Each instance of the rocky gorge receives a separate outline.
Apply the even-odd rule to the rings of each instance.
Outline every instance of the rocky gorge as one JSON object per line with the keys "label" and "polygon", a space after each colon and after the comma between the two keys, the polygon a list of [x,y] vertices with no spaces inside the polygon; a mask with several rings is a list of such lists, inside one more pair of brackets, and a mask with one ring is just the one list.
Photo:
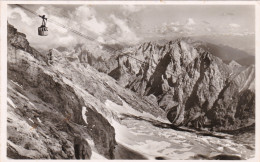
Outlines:
{"label": "rocky gorge", "polygon": [[[81,52],[77,55],[66,55],[59,49],[52,49],[52,63],[48,62],[49,56],[34,49],[27,40],[25,34],[18,32],[14,26],[8,24],[8,60],[7,133],[7,156],[12,159],[248,159],[254,157],[254,139],[255,107],[255,69],[254,65],[246,66],[241,65],[234,61],[227,64],[206,50],[200,47],[200,43],[187,39],[179,39],[162,44],[154,42],[150,42],[123,49],[121,54],[110,58],[110,63],[91,57],[89,52]],[[137,59],[131,59],[129,55]]]}

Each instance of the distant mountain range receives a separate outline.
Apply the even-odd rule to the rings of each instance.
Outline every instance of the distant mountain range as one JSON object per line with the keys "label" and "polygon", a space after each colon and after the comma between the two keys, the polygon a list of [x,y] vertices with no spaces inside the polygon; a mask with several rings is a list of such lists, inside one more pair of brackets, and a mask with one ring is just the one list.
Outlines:
{"label": "distant mountain range", "polygon": [[[254,38],[252,35],[242,36],[224,36],[220,35],[212,36],[204,35],[206,36],[199,36],[181,37],[174,38],[177,39],[185,40],[187,41],[195,46],[198,46],[204,48],[210,52],[214,55],[222,59],[225,63],[229,63],[230,61],[234,60],[242,65],[250,65],[255,64]],[[155,42],[158,44],[163,44],[175,39],[170,38],[166,38],[162,40],[158,40],[152,39],[151,42]],[[141,42],[139,45],[142,44]]]}
{"label": "distant mountain range", "polygon": [[200,40],[206,42],[222,46],[227,46],[232,47],[232,48],[241,50],[252,56],[256,55],[255,54],[255,36],[254,34],[240,35],[234,35],[229,34],[225,35],[204,35],[191,37],[196,40]]}
{"label": "distant mountain range", "polygon": [[255,57],[241,50],[233,48],[228,46],[222,45],[217,45],[210,43],[205,43],[200,46],[204,48],[214,55],[222,59],[225,63],[229,63],[230,61],[234,60],[240,64],[243,65],[250,65],[255,64]]}

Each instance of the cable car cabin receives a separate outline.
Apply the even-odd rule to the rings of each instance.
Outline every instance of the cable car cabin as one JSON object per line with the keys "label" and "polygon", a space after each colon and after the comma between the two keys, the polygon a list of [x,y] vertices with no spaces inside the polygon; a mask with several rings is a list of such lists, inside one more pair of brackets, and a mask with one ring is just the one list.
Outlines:
{"label": "cable car cabin", "polygon": [[38,35],[43,36],[47,36],[48,34],[48,27],[44,26],[40,26],[38,29]]}
{"label": "cable car cabin", "polygon": [[46,19],[45,15],[41,16],[40,15],[38,16],[42,18],[42,24],[38,29],[38,35],[43,36],[47,36],[48,34],[48,27],[46,25],[47,21],[47,17]]}

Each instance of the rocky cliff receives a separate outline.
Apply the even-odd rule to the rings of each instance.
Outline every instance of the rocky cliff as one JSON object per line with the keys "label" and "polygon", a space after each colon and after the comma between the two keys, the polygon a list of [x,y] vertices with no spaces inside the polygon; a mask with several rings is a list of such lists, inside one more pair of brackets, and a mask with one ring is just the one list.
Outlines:
{"label": "rocky cliff", "polygon": [[221,59],[215,56],[206,49],[201,47],[197,42],[190,39],[178,39],[173,41],[169,41],[165,43],[155,42],[150,42],[142,44],[138,46],[126,49],[123,54],[119,56],[118,67],[109,74],[117,80],[120,84],[143,96],[149,96],[155,99],[157,103],[166,113],[168,118],[173,124],[178,126],[183,125],[198,129],[221,130],[234,130],[239,128],[248,126],[254,123],[255,115],[255,95],[254,91],[255,69],[254,65],[248,66],[242,66],[233,61],[229,64],[224,63]]}
{"label": "rocky cliff", "polygon": [[[54,49],[61,53],[69,59],[72,60],[77,60],[83,65],[89,65],[93,67],[99,71],[99,72],[108,73],[110,72],[117,67],[117,64],[115,52],[114,50],[113,52],[111,48],[110,51],[105,51],[110,48],[108,48],[102,47],[104,48],[100,49],[97,51],[90,50],[85,47],[84,44],[77,44],[73,47],[70,47],[70,49],[61,46]],[[44,52],[47,53],[49,52]]]}
{"label": "rocky cliff", "polygon": [[141,99],[132,92],[128,91],[121,87],[110,77],[104,75],[82,61],[82,57],[77,57],[65,56],[57,50],[52,49],[52,64],[48,62],[49,57],[32,48],[26,39],[26,35],[18,32],[12,25],[8,24],[8,88],[7,137],[7,157],[15,159],[101,159],[125,158],[119,151],[115,151],[119,143],[115,140],[115,130],[111,123],[120,120],[118,116],[106,106],[108,100],[121,105],[126,102],[134,107],[138,113],[149,112],[155,116],[165,116],[164,112],[157,106],[147,99]]}

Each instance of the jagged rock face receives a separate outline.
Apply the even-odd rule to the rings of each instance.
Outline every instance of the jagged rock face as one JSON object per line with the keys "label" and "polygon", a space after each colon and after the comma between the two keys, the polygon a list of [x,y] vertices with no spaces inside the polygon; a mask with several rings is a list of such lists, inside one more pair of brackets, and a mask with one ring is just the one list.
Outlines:
{"label": "jagged rock face", "polygon": [[[81,64],[86,66],[89,65],[93,67],[99,71],[99,72],[108,73],[110,72],[117,67],[117,62],[115,56],[112,55],[115,53],[107,54],[107,53],[105,54],[110,56],[107,58],[108,57],[97,56],[96,53],[90,51],[86,49],[87,48],[82,45],[84,44],[78,44],[72,49],[68,49],[65,47],[59,47],[54,50],[56,50],[64,56],[71,61],[79,61]],[[100,53],[104,52],[101,48],[99,53]]]}
{"label": "jagged rock face", "polygon": [[[60,73],[53,71],[51,67],[48,67],[46,63],[47,59],[46,56],[35,55],[37,51],[32,50],[24,34],[20,34],[10,25],[8,25],[8,106],[8,139],[7,156],[16,159],[44,159],[48,158],[55,159],[91,159],[92,150],[87,140],[93,140],[98,152],[105,157],[111,159],[114,155],[114,148],[116,144],[114,129],[105,118],[90,105],[86,104],[83,98],[76,92],[74,87],[64,82],[64,78]],[[53,51],[54,58],[59,56],[58,51]],[[87,114],[81,114],[85,106]],[[57,63],[57,59],[54,59],[54,67]],[[94,137],[93,132],[99,135]],[[88,120],[84,121],[84,115]]]}
{"label": "jagged rock face", "polygon": [[[61,104],[56,107],[50,106],[51,103],[56,101],[62,103],[62,99],[49,94],[50,91],[45,89],[40,92],[36,90],[38,87],[31,88],[26,84],[26,80],[24,80],[22,85],[20,80],[16,80],[9,72],[9,78],[16,84],[8,84],[8,97],[12,99],[13,105],[9,105],[8,110],[8,143],[10,147],[8,147],[8,157],[13,158],[21,158],[25,159],[29,158],[36,159],[46,158],[59,159],[68,158],[70,159],[77,158],[76,150],[74,148],[75,144],[74,139],[76,135],[82,138],[80,143],[86,153],[80,156],[83,159],[88,159],[91,155],[90,148],[87,142],[83,139],[85,130],[83,126],[79,127],[76,125],[76,121],[80,123],[82,119],[78,116],[79,119],[76,118],[79,110],[72,111],[76,107],[68,107],[68,105],[64,105],[64,109],[70,110],[72,114],[66,114],[61,106]],[[62,96],[67,100],[71,101],[70,96]],[[13,74],[19,77],[19,74],[12,71]],[[50,99],[50,102],[43,102],[43,100],[47,100]],[[36,94],[41,92],[41,95]],[[50,79],[49,77],[44,79]],[[70,94],[74,93],[67,93]]]}
{"label": "jagged rock face", "polygon": [[[221,60],[202,48],[199,47],[191,42],[186,40],[179,39],[175,41],[171,41],[161,45],[154,42],[145,43],[139,46],[126,51],[134,57],[144,62],[141,62],[125,55],[119,58],[119,67],[110,75],[116,79],[126,87],[143,96],[147,96],[152,95],[156,96],[158,105],[167,112],[167,118],[176,125],[184,125],[197,128],[206,128],[219,130],[228,129],[236,129],[252,123],[254,119],[254,78],[255,70],[253,65],[247,68],[233,62],[228,65]],[[247,114],[246,117],[238,117],[240,110]],[[245,97],[247,93],[250,97]],[[243,108],[240,107],[242,101]]]}
{"label": "jagged rock face", "polygon": [[89,65],[93,66],[96,69],[100,72],[106,73],[110,73],[111,71],[117,67],[117,62],[115,58],[111,57],[108,59],[104,59],[100,57],[97,58],[92,55],[94,54],[89,53],[87,57],[88,57]]}
{"label": "jagged rock face", "polygon": [[[114,159],[114,151],[116,143],[114,137],[115,137],[114,128],[107,125],[110,125],[108,121],[104,118],[103,118],[101,114],[95,112],[91,109],[89,109],[88,112],[87,120],[88,126],[87,124],[88,132],[93,139],[95,143],[99,143],[101,144],[97,145],[97,149],[102,151],[101,154],[106,155],[104,156],[110,159]],[[111,134],[106,133],[108,132],[111,132]],[[99,127],[98,129],[96,128]]]}
{"label": "jagged rock face", "polygon": [[8,23],[7,30],[8,30],[8,34],[7,37],[8,43],[10,43],[15,50],[20,49],[21,49],[27,52],[32,54],[33,56],[39,60],[43,61],[44,60],[44,56],[36,50],[29,45],[29,43],[26,38],[26,35],[17,31],[17,29],[13,27],[13,26]]}

